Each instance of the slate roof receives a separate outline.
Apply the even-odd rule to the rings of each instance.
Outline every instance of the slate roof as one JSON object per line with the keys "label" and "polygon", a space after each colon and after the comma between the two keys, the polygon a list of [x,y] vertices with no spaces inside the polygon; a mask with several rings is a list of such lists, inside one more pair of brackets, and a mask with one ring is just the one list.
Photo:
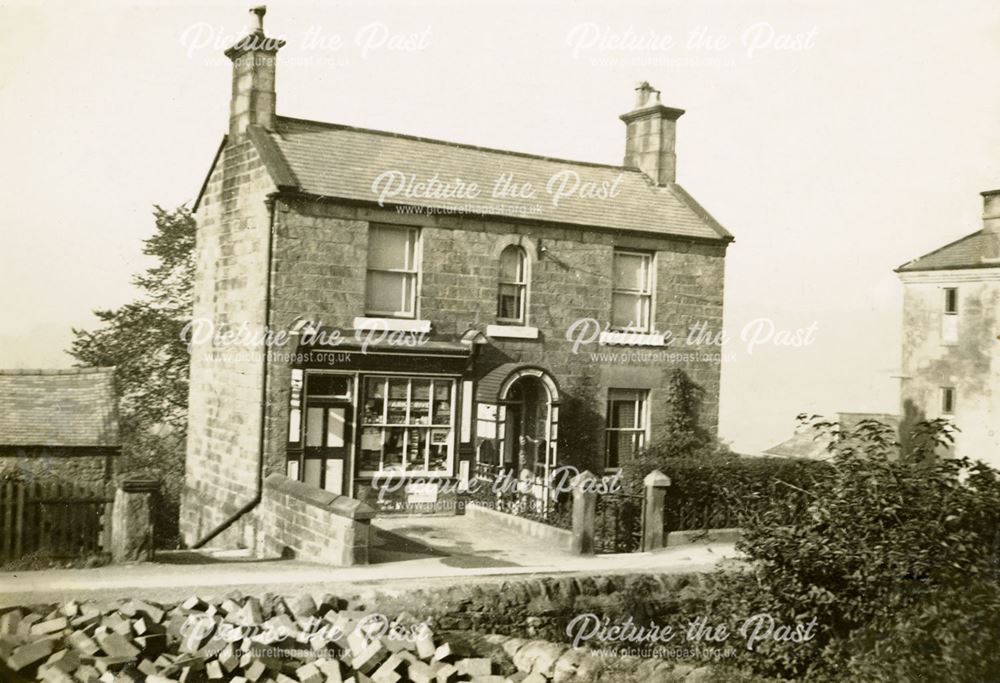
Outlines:
{"label": "slate roof", "polygon": [[[252,126],[249,134],[279,188],[320,196],[374,204],[379,199],[372,186],[376,178],[390,170],[425,181],[436,175],[441,182],[477,183],[481,195],[472,199],[440,199],[397,196],[385,199],[386,205],[407,205],[438,209],[474,204],[477,213],[590,227],[617,229],[700,239],[732,241],[732,236],[679,185],[657,187],[638,169],[558,159],[347,126],[277,116],[277,129],[273,134]],[[620,191],[615,198],[584,198],[577,195],[561,199],[556,207],[546,188],[552,175],[565,171],[575,172],[583,182],[612,185],[618,179]],[[492,198],[492,190],[499,176],[509,173],[517,183],[530,182],[537,195],[531,199]],[[538,207],[541,211],[510,215],[511,207]]]}
{"label": "slate roof", "polygon": [[818,459],[822,460],[830,458],[830,454],[828,450],[829,440],[822,438],[817,439],[813,433],[804,432],[797,432],[791,437],[763,451],[762,455],[766,456],[790,458]]}
{"label": "slate roof", "polygon": [[1000,262],[996,261],[984,260],[984,256],[990,253],[996,253],[996,241],[1000,239],[998,235],[980,230],[947,245],[906,263],[897,268],[895,272],[931,271],[936,270],[1000,267]]}
{"label": "slate roof", "polygon": [[113,380],[114,368],[78,368],[63,370],[0,370],[0,446],[119,447],[118,423]]}

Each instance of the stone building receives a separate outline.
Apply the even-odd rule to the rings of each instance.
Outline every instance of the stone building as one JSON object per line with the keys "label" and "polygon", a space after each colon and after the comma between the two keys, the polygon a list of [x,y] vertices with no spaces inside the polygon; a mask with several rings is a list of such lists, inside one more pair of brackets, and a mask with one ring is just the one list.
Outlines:
{"label": "stone building", "polygon": [[[645,82],[637,88],[635,107],[625,115],[625,157],[622,165],[570,161],[276,115],[275,66],[282,41],[266,37],[260,8],[257,29],[226,52],[234,64],[228,134],[222,140],[195,207],[198,228],[186,481],[181,523],[186,542],[254,543],[256,507],[265,475],[279,473],[336,494],[365,499],[375,477],[391,472],[465,482],[482,463],[543,476],[559,463],[573,461],[611,470],[652,439],[665,419],[663,397],[671,371],[682,369],[702,390],[700,420],[714,434],[718,422],[719,349],[686,344],[688,330],[697,326],[708,339],[722,326],[724,259],[731,236],[675,181],[675,131],[682,110],[661,105],[658,92]],[[401,495],[424,501],[435,494],[426,487],[399,490]]]}
{"label": "stone building", "polygon": [[946,418],[959,427],[955,453],[984,460],[1000,468],[1000,189],[981,193],[983,198],[982,229],[896,268],[904,287],[901,396],[901,415],[904,425],[923,419]]}
{"label": "stone building", "polygon": [[120,448],[113,368],[76,368],[63,370],[0,370],[0,472],[15,473],[22,479],[98,484],[110,481],[114,472]]}

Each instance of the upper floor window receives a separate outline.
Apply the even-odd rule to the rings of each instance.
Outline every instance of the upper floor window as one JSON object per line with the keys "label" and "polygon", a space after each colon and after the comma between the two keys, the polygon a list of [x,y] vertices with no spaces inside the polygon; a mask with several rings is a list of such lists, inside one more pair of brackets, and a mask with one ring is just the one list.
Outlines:
{"label": "upper floor window", "polygon": [[612,469],[620,467],[623,462],[635,457],[646,444],[648,390],[608,389],[605,437],[605,468]]}
{"label": "upper floor window", "polygon": [[378,225],[371,225],[369,229],[366,288],[366,313],[372,315],[403,317],[415,317],[419,269],[419,232],[418,228]]}
{"label": "upper floor window", "polygon": [[956,315],[958,312],[958,289],[954,287],[947,288],[944,288],[944,314]]}
{"label": "upper floor window", "polygon": [[611,327],[618,330],[632,330],[647,333],[651,328],[653,256],[646,253],[615,250],[613,258],[613,294]]}
{"label": "upper floor window", "polygon": [[958,336],[958,321],[957,317],[959,309],[959,305],[958,288],[954,287],[943,288],[942,342],[948,344],[957,342]]}
{"label": "upper floor window", "polygon": [[526,320],[527,278],[527,257],[524,249],[517,245],[510,245],[503,250],[500,256],[498,293],[497,316],[499,321],[509,323],[524,324]]}
{"label": "upper floor window", "polygon": [[941,387],[941,410],[942,414],[949,415],[954,414],[956,401],[955,390],[953,387]]}

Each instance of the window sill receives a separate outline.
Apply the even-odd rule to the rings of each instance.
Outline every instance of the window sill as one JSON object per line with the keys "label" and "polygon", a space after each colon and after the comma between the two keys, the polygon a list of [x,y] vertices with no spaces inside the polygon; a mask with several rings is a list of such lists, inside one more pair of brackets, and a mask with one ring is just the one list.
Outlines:
{"label": "window sill", "polygon": [[539,339],[539,330],[535,327],[520,325],[508,325],[498,324],[496,325],[487,325],[486,330],[486,336],[494,338],[535,339]]}
{"label": "window sill", "polygon": [[605,331],[600,333],[599,340],[599,344],[604,345],[638,346],[659,347],[666,346],[665,338],[663,334],[655,333],[642,333],[630,331]]}
{"label": "window sill", "polygon": [[427,320],[375,317],[355,317],[353,321],[353,325],[356,330],[370,330],[401,331],[419,333],[429,333],[431,330],[431,322]]}

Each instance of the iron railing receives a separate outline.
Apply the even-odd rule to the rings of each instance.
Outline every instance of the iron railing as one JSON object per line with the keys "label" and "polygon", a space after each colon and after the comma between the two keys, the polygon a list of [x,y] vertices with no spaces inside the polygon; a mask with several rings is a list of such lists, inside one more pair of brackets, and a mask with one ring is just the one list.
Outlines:
{"label": "iron railing", "polygon": [[620,553],[641,552],[643,548],[643,520],[645,501],[644,496],[616,492],[596,495],[594,537],[594,548],[596,553]]}
{"label": "iron railing", "polygon": [[507,470],[498,465],[475,463],[474,479],[470,484],[469,501],[487,508],[565,529],[572,529],[572,494],[554,492],[545,476],[525,474],[518,476],[511,470]]}

